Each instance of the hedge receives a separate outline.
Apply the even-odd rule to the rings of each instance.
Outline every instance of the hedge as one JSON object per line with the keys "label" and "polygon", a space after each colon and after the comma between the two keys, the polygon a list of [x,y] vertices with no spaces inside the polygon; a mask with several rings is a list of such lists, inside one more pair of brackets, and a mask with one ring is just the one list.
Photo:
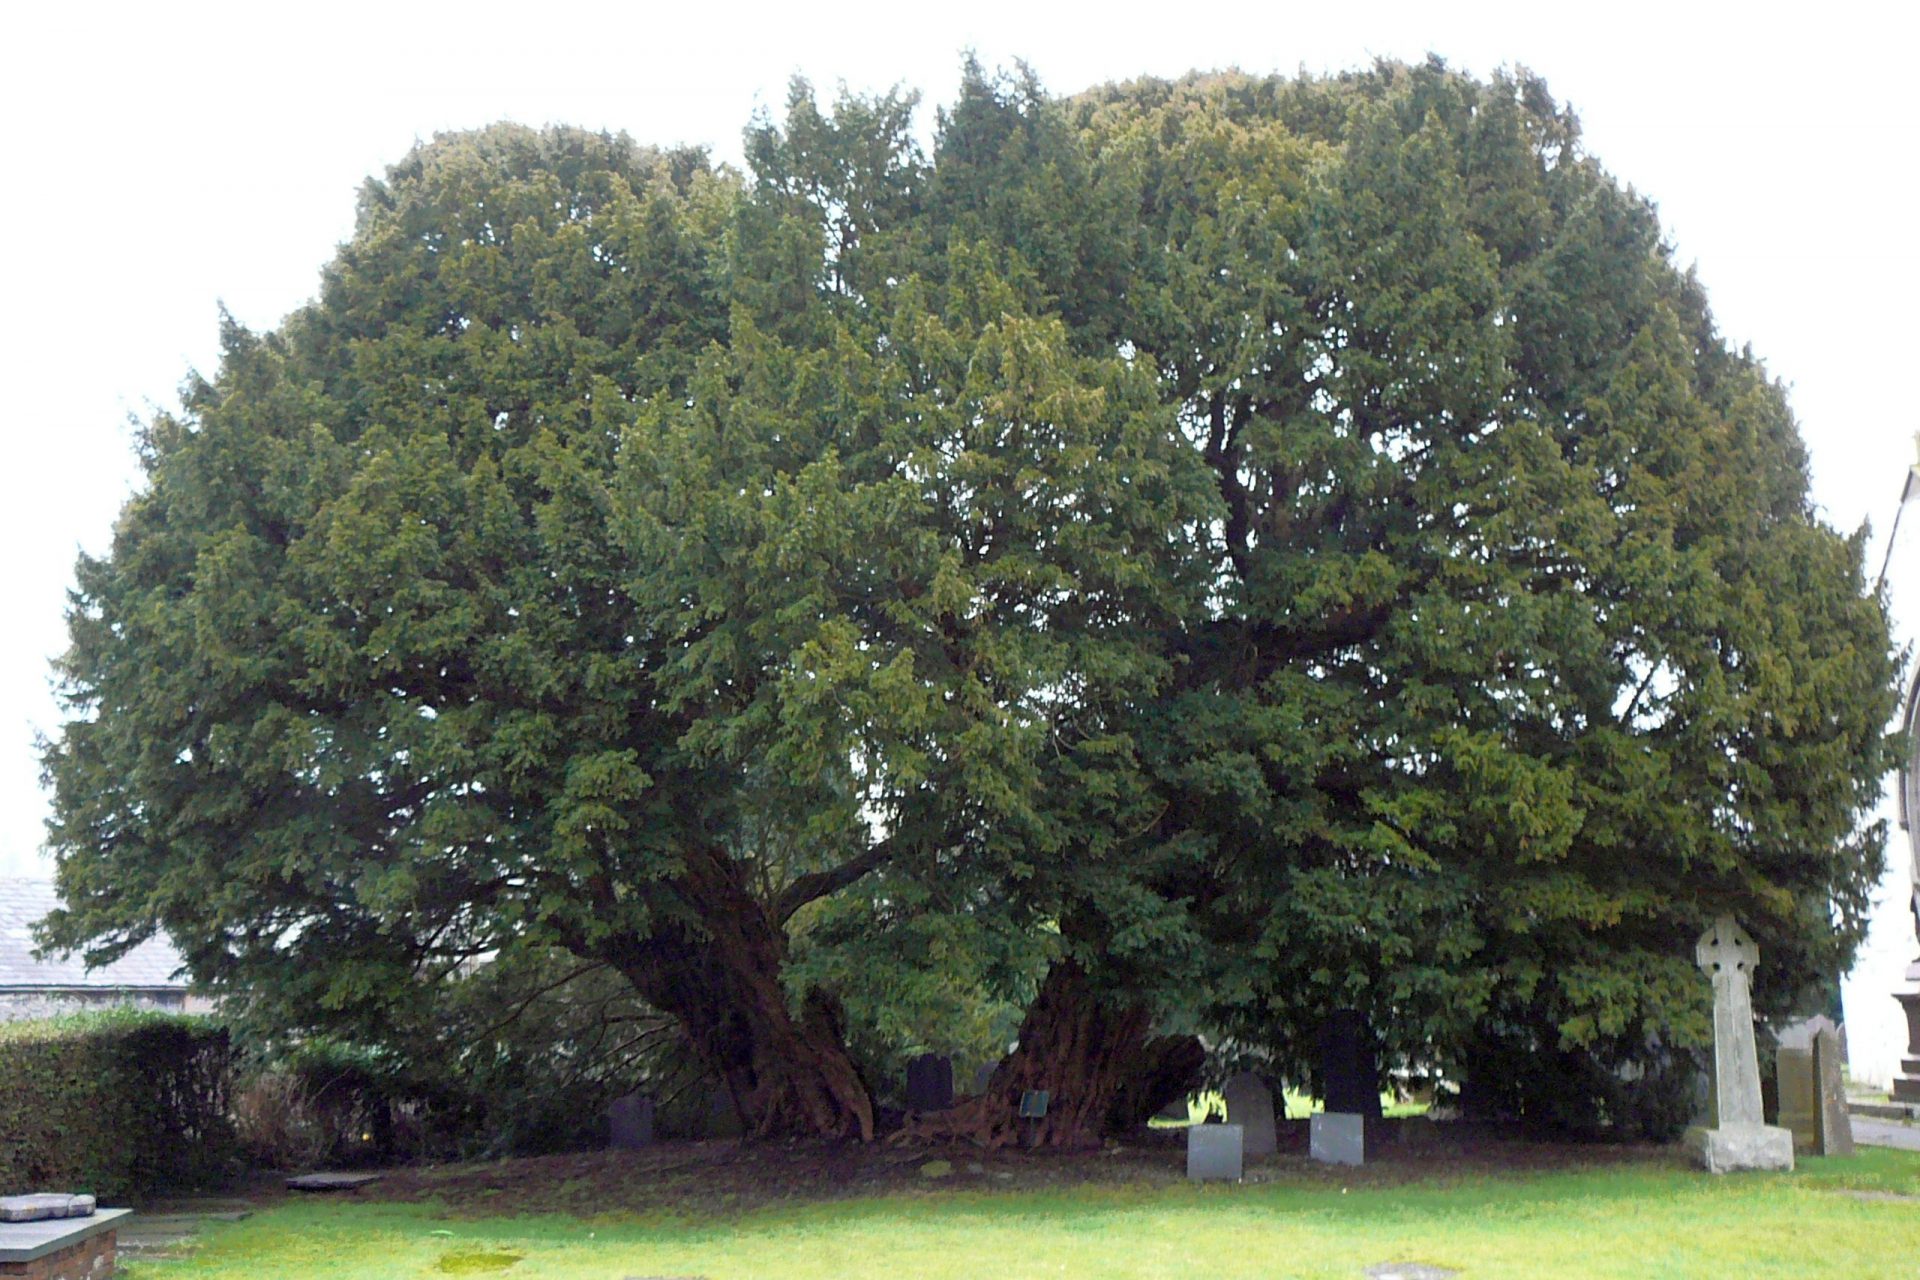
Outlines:
{"label": "hedge", "polygon": [[226,1029],[201,1019],[127,1010],[0,1025],[0,1194],[36,1191],[87,1192],[114,1201],[169,1190],[204,1186],[232,1172],[237,1151],[228,1106],[234,1056]]}

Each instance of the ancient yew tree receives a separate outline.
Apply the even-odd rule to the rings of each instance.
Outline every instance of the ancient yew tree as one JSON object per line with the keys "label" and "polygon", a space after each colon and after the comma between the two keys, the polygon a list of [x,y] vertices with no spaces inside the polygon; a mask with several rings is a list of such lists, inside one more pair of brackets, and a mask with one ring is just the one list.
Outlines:
{"label": "ancient yew tree", "polygon": [[1102,88],[1066,101],[971,69],[928,154],[913,141],[910,99],[845,100],[829,115],[799,88],[783,121],[750,130],[746,175],[601,135],[502,127],[435,140],[374,183],[314,302],[263,335],[228,326],[222,365],[144,432],[145,479],[103,557],[82,560],[62,674],[74,716],[47,749],[63,893],[54,941],[116,948],[166,926],[201,979],[273,1006],[286,1026],[362,1022],[499,952],[555,948],[619,970],[726,1087],[755,1132],[872,1136],[876,1098],[837,975],[940,960],[899,954],[913,917],[965,923],[944,937],[1031,939],[1029,970],[992,979],[1031,1001],[1018,1044],[981,1095],[913,1131],[1011,1141],[1021,1090],[1055,1095],[1037,1141],[1081,1143],[1184,1083],[1205,1030],[1298,1073],[1326,1009],[1368,1010],[1390,1051],[1462,1071],[1514,1047],[1616,1066],[1695,1031],[1701,1001],[1686,949],[1706,918],[1732,910],[1767,948],[1775,1003],[1841,961],[1862,933],[1896,664],[1858,553],[1810,510],[1803,450],[1779,385],[1716,334],[1698,285],[1669,262],[1652,211],[1582,153],[1575,122],[1527,77],[1478,82],[1435,65],[1302,80],[1220,76]]}

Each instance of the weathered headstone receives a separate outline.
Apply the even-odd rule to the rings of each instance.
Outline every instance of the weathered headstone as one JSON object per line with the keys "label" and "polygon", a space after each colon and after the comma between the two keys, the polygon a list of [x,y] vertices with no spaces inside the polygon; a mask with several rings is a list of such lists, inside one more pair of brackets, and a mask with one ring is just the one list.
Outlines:
{"label": "weathered headstone", "polygon": [[1802,1048],[1783,1045],[1776,1050],[1776,1075],[1779,1104],[1778,1124],[1791,1132],[1796,1150],[1816,1150],[1818,1145],[1819,1103],[1812,1047]]}
{"label": "weathered headstone", "polygon": [[651,1098],[639,1093],[633,1093],[617,1099],[609,1106],[609,1148],[617,1150],[634,1150],[650,1146],[654,1139],[654,1104]]}
{"label": "weathered headstone", "polygon": [[1312,1159],[1319,1162],[1352,1165],[1364,1165],[1367,1121],[1366,1116],[1350,1113],[1323,1112],[1314,1114],[1309,1121],[1309,1154]]}
{"label": "weathered headstone", "polygon": [[1813,1064],[1818,1103],[1816,1149],[1821,1155],[1851,1157],[1855,1152],[1842,1072],[1842,1046],[1839,1032],[1830,1026],[1816,1032],[1813,1044]]}
{"label": "weathered headstone", "polygon": [[1187,1175],[1190,1180],[1239,1180],[1243,1173],[1243,1130],[1239,1124],[1198,1124],[1187,1127]]}
{"label": "weathered headstone", "polygon": [[1228,1123],[1240,1125],[1243,1130],[1243,1153],[1248,1159],[1273,1155],[1277,1149],[1275,1106],[1272,1092],[1256,1073],[1242,1072],[1228,1080],[1222,1089]]}
{"label": "weathered headstone", "polygon": [[954,1104],[953,1069],[951,1059],[943,1055],[923,1054],[908,1061],[906,1075],[906,1106],[909,1111],[923,1113],[946,1110]]}
{"label": "weathered headstone", "polygon": [[1751,981],[1759,959],[1759,949],[1730,916],[1723,916],[1701,936],[1696,946],[1696,963],[1711,981],[1714,995],[1714,1058],[1713,1085],[1715,1127],[1690,1129],[1687,1139],[1706,1169],[1715,1173],[1744,1169],[1792,1169],[1794,1138],[1788,1129],[1765,1125],[1751,1002]]}

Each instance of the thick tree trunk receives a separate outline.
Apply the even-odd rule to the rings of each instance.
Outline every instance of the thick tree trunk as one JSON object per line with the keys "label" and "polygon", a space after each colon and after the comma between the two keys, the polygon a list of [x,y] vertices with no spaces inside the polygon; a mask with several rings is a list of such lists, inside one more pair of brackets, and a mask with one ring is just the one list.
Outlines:
{"label": "thick tree trunk", "polygon": [[874,1129],[871,1096],[847,1052],[833,1002],[815,992],[797,1017],[789,1005],[781,977],[787,954],[786,935],[769,910],[742,886],[736,865],[718,852],[691,862],[680,884],[684,900],[698,916],[698,926],[663,921],[651,936],[616,947],[610,957],[648,1002],[682,1023],[696,1052],[726,1085],[750,1137],[811,1136],[872,1140]]}
{"label": "thick tree trunk", "polygon": [[[946,1111],[913,1117],[897,1138],[907,1141],[967,1140],[989,1148],[1011,1145],[1064,1148],[1097,1147],[1115,1107],[1148,1059],[1149,1014],[1143,1005],[1117,1006],[1102,1000],[1078,962],[1067,960],[1054,964],[1023,1021],[1016,1049],[996,1067],[983,1094],[962,1099]],[[1018,1114],[1021,1097],[1031,1090],[1050,1094],[1045,1117],[1024,1120]]]}

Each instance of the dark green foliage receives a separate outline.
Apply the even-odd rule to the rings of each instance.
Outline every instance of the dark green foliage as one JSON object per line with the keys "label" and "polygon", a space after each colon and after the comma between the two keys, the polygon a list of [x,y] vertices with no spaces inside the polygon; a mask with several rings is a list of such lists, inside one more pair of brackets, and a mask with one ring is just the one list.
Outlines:
{"label": "dark green foliage", "polygon": [[[374,184],[317,300],[270,335],[227,330],[223,367],[147,433],[147,479],[104,558],[82,561],[63,673],[76,715],[48,750],[64,895],[50,937],[114,950],[165,924],[202,980],[244,995],[267,1021],[398,1044],[478,957],[569,956],[616,972],[677,1030],[761,1132],[871,1133],[871,1073],[920,1048],[983,1045],[1058,975],[1028,1045],[1073,1045],[1076,1080],[1131,1087],[1101,1056],[1140,1054],[1149,1032],[1207,1028],[1298,1079],[1327,1008],[1366,1010],[1389,1060],[1461,1074],[1483,1050],[1518,1043],[1585,1082],[1647,1070],[1649,1046],[1697,1046],[1708,996],[1690,948],[1707,919],[1731,911],[1761,943],[1760,1007],[1779,1010],[1844,963],[1862,934],[1883,832],[1867,820],[1887,767],[1897,662],[1859,557],[1810,507],[1804,453],[1781,386],[1718,335],[1698,284],[1670,262],[1653,210],[1582,151],[1577,123],[1527,74],[1472,80],[1435,61],[1319,79],[1223,75],[1103,87],[1066,101],[972,65],[928,155],[912,141],[910,95],[818,105],[807,86],[749,132],[745,178],[607,136],[503,127],[436,140]],[[1049,1067],[1025,1062],[1004,1080],[1045,1088]]]}
{"label": "dark green foliage", "polygon": [[227,1030],[202,1019],[141,1013],[118,1012],[0,1025],[0,1192],[14,1194],[37,1191],[91,1192],[105,1201],[208,1186],[234,1173],[236,1152],[229,1114],[232,1056]]}
{"label": "dark green foliage", "polygon": [[[1821,526],[1809,504],[1803,453],[1779,384],[1716,335],[1699,288],[1668,261],[1652,211],[1581,152],[1576,125],[1531,77],[1476,82],[1432,62],[1319,81],[1217,76],[1100,89],[1051,109],[976,82],[968,102],[1075,138],[1091,183],[1133,182],[1136,212],[1107,239],[1136,245],[1126,310],[1088,316],[1081,340],[1151,357],[1226,505],[1213,542],[1217,607],[1196,623],[1179,689],[1141,725],[1179,827],[1210,842],[1203,875],[1169,887],[1203,905],[1220,967],[1210,982],[1221,1023],[1299,1066],[1320,1010],[1352,1002],[1369,1008],[1393,1051],[1455,1065],[1478,1025],[1523,1024],[1553,1051],[1700,1041],[1707,988],[1691,965],[1691,942],[1715,911],[1733,910],[1763,939],[1762,1002],[1773,1008],[1843,961],[1862,935],[1883,832],[1867,819],[1887,766],[1896,669],[1879,603],[1863,597],[1859,544]],[[993,185],[1051,184],[1058,164],[996,166]],[[999,194],[1013,241],[1032,207]],[[1042,274],[1041,291],[1066,299],[1078,282]]]}

